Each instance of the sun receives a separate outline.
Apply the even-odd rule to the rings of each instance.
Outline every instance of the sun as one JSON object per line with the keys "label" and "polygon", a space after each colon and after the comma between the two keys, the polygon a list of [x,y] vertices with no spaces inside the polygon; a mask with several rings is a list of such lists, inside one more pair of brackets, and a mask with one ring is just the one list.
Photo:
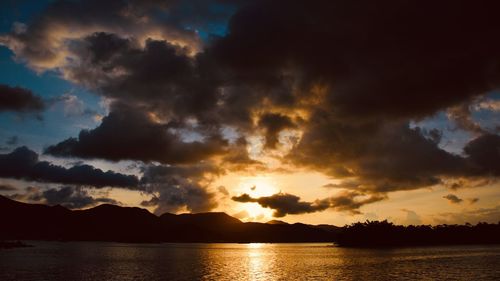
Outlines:
{"label": "sun", "polygon": [[279,192],[279,189],[277,188],[277,184],[275,180],[272,176],[262,175],[264,176],[241,177],[239,182],[237,191],[241,193],[246,193],[254,197],[258,197],[269,196]]}
{"label": "sun", "polygon": [[[241,177],[238,185],[236,190],[238,194],[246,193],[255,198],[272,195],[280,191],[275,181],[272,176],[262,175],[263,176]],[[242,220],[249,221],[262,221],[260,222],[271,220],[273,212],[271,209],[261,207],[258,203],[245,203],[241,205],[240,213],[241,211],[245,211],[247,213],[247,217]]]}

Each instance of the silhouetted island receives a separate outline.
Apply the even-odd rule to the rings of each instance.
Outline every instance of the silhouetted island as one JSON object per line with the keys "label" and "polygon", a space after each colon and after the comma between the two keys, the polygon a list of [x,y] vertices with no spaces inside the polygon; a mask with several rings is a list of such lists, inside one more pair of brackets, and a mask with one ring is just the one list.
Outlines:
{"label": "silhouetted island", "polygon": [[395,225],[386,220],[384,221],[368,221],[364,223],[356,223],[343,227],[336,237],[336,242],[339,246],[350,247],[396,247],[419,246],[444,245],[475,244],[500,244],[500,222],[497,224],[479,223],[474,226],[469,224],[461,225],[439,225],[435,226],[425,225],[420,225],[416,226],[412,225],[407,226]]}
{"label": "silhouetted island", "polygon": [[298,223],[290,224],[276,220],[265,223],[243,222],[224,213],[173,214],[167,213],[157,216],[144,209],[133,207],[124,207],[106,204],[84,210],[70,210],[59,205],[53,206],[22,203],[0,196],[0,241],[19,240],[93,241],[136,242],[146,243],[165,242],[225,242],[244,243],[255,242],[274,243],[297,242],[335,242],[338,246],[353,247],[386,247],[455,244],[471,244],[500,243],[500,224],[491,224],[481,223],[475,226],[469,225],[412,226],[398,226],[386,221],[357,223],[343,227],[328,225],[310,225]]}

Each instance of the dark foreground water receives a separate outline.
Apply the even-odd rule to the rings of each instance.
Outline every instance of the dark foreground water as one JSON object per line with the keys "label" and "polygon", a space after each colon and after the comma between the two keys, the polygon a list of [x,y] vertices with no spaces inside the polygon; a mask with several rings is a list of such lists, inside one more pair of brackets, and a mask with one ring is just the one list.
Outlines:
{"label": "dark foreground water", "polygon": [[411,248],[384,250],[362,249],[348,249],[333,247],[327,244],[134,244],[79,242],[66,243],[56,242],[29,242],[36,247],[0,250],[0,280],[132,280],[326,280],[500,280],[500,246],[466,246]]}

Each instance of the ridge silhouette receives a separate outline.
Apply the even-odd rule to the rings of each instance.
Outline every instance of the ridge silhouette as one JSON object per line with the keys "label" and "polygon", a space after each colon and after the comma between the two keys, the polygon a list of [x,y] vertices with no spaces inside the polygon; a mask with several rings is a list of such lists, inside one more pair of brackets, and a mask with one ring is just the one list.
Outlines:
{"label": "ridge silhouette", "polygon": [[182,214],[178,215],[167,213],[157,216],[144,209],[133,207],[124,207],[106,204],[83,210],[70,210],[60,206],[49,206],[38,204],[29,204],[16,201],[0,196],[0,240],[49,240],[72,241],[104,241],[127,242],[236,242],[240,243],[251,242],[332,242],[335,233],[330,230],[325,230],[314,226],[301,224],[287,224],[277,225],[261,223],[244,223],[239,220],[224,213],[212,213]]}
{"label": "ridge silhouette", "polygon": [[278,243],[283,242],[333,242],[340,247],[395,247],[462,244],[500,244],[500,224],[479,223],[475,225],[445,225],[431,226],[427,225],[409,226],[395,225],[387,221],[366,221],[340,227],[325,224],[317,225],[309,225],[300,223],[290,224],[275,220],[265,223],[243,222],[222,212],[215,212],[192,214],[173,214],[167,213],[157,216],[144,209],[135,207],[124,207],[106,204],[83,210],[71,210],[59,205],[51,206],[18,202],[0,195],[0,241],[15,240],[100,241],[129,242],[204,242],[208,243],[221,242],[243,243],[256,242]]}

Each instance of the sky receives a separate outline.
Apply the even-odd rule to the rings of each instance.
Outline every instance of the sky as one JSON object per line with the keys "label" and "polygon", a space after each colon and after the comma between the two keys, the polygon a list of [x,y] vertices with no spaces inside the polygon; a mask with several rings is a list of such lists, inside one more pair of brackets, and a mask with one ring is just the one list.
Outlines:
{"label": "sky", "polygon": [[291,223],[343,225],[366,220],[387,220],[401,225],[500,222],[500,39],[496,34],[500,27],[496,14],[500,3],[480,3],[476,1],[348,1],[150,0],[68,1],[8,0],[0,2],[0,194],[16,200],[82,209],[105,203],[145,208],[154,213],[225,212],[244,221],[264,222],[275,219]]}

